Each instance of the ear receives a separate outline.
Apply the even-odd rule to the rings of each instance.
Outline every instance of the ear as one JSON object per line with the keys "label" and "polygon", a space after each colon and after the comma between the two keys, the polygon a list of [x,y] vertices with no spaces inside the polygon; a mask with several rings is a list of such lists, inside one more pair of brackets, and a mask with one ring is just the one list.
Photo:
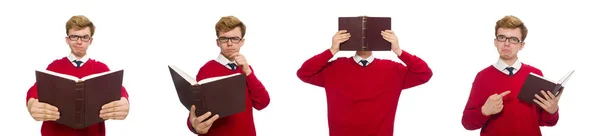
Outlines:
{"label": "ear", "polygon": [[215,42],[218,47],[220,47],[219,42],[219,40],[217,39],[215,39]]}
{"label": "ear", "polygon": [[88,46],[92,44],[93,40],[93,38],[91,36],[90,39]]}
{"label": "ear", "polygon": [[65,41],[69,46],[69,41],[70,41],[68,37],[68,36],[65,37]]}
{"label": "ear", "polygon": [[240,47],[242,47],[244,45],[245,39],[244,37],[240,42],[239,45],[240,43]]}
{"label": "ear", "polygon": [[522,42],[520,46],[519,50],[522,50],[524,48],[525,44],[525,42]]}

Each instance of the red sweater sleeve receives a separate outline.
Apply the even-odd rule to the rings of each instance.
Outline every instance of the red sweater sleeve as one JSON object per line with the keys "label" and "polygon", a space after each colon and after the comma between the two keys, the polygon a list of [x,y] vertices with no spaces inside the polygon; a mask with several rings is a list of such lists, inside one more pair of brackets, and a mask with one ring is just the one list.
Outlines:
{"label": "red sweater sleeve", "polygon": [[324,86],[324,75],[322,72],[326,67],[330,65],[329,60],[334,56],[331,51],[328,49],[321,53],[312,57],[303,63],[301,67],[298,69],[297,74],[298,78],[304,82],[317,86],[322,87]]}
{"label": "red sweater sleeve", "polygon": [[265,108],[269,105],[270,101],[270,97],[268,92],[264,86],[258,78],[256,77],[255,72],[251,66],[249,66],[251,70],[251,74],[247,76],[247,81],[246,83],[249,91],[249,95],[252,101],[252,104],[255,109],[260,110],[264,109]]}
{"label": "red sweater sleeve", "polygon": [[404,76],[403,85],[403,89],[405,89],[417,86],[425,83],[429,81],[433,75],[432,71],[426,62],[420,58],[405,51],[402,52],[402,53],[398,58],[403,61],[406,65],[406,67],[401,64],[398,64],[401,72]]}
{"label": "red sweater sleeve", "polygon": [[485,116],[481,111],[481,108],[487,99],[488,97],[485,93],[481,93],[485,91],[482,86],[480,76],[481,73],[479,73],[472,84],[471,92],[470,93],[467,103],[463,112],[462,123],[463,127],[468,130],[474,130],[479,129],[484,126],[487,121],[489,118],[489,116]]}
{"label": "red sweater sleeve", "polygon": [[[538,111],[539,118],[538,121],[540,126],[555,126],[557,123],[559,119],[559,113],[558,109],[557,112],[553,114],[548,113],[548,112],[541,108],[536,106],[538,108],[537,112]],[[540,71],[537,72],[539,73],[535,73],[541,76],[544,76],[542,72]]]}

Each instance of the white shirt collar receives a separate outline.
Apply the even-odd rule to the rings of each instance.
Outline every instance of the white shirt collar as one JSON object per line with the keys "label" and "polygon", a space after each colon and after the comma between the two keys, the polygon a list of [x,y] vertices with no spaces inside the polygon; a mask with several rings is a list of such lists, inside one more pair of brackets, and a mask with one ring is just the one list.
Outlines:
{"label": "white shirt collar", "polygon": [[[67,57],[71,63],[75,66],[76,66],[78,65],[74,62],[73,61],[77,60],[77,58],[73,53],[69,53],[69,55]],[[84,62],[79,65],[82,66],[89,60],[89,58],[87,54],[85,55],[80,59],[78,60],[81,61]]]}
{"label": "white shirt collar", "polygon": [[231,68],[226,64],[230,63],[233,63],[237,65],[238,64],[233,61],[229,61],[225,56],[220,53],[219,53],[218,57],[214,60],[216,61],[224,66],[229,69]]}
{"label": "white shirt collar", "polygon": [[[505,63],[505,62],[500,59],[498,59],[498,60],[493,66],[498,70],[508,75],[509,73],[509,71],[505,68],[509,67],[509,65]],[[522,64],[518,58],[512,66],[514,68],[513,73],[514,74],[516,74],[520,69],[522,66]]]}
{"label": "white shirt collar", "polygon": [[[353,57],[354,61],[361,66],[362,66],[362,63],[359,62],[364,59],[361,58],[363,57],[361,57],[357,54],[356,53]],[[372,55],[363,60],[367,60],[367,64],[365,65],[369,65],[374,59],[374,56]]]}

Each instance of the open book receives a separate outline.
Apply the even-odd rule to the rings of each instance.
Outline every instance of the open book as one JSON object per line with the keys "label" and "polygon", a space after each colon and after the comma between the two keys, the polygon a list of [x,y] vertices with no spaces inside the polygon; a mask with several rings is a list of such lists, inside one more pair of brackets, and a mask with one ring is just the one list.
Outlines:
{"label": "open book", "polygon": [[113,101],[120,100],[121,96],[122,83],[123,79],[123,70],[118,70],[105,72],[94,74],[81,78],[81,79],[74,76],[68,75],[46,70],[35,70],[38,95],[39,102],[44,102],[57,107],[60,113],[60,117],[57,122],[66,126],[77,129],[84,128],[97,123],[105,121],[99,117],[99,113],[103,105]]}
{"label": "open book", "polygon": [[193,78],[175,66],[169,65],[168,67],[177,93],[180,101],[189,111],[192,105],[195,105],[196,109],[196,115],[201,115],[209,111],[214,114],[218,114],[220,118],[226,117],[244,111],[246,103],[246,74],[238,73],[228,75],[213,77],[204,79],[198,82]]}
{"label": "open book", "polygon": [[544,99],[544,95],[540,92],[542,90],[549,91],[553,94],[551,95],[557,96],[561,93],[565,86],[565,85],[570,78],[571,76],[574,72],[574,70],[573,70],[569,72],[559,80],[557,81],[532,73],[529,74],[521,88],[519,95],[518,93],[518,98],[523,101],[531,103],[537,105],[533,100],[534,99],[538,99],[534,96],[537,94]]}

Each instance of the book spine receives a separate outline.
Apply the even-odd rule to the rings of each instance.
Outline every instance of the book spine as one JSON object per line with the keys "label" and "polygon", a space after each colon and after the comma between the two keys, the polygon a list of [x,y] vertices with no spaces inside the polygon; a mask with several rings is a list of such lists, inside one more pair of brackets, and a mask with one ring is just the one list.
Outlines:
{"label": "book spine", "polygon": [[85,83],[83,82],[78,82],[75,84],[76,96],[76,97],[74,101],[75,105],[74,110],[75,108],[75,118],[74,116],[75,122],[75,126],[78,128],[82,128],[85,123],[85,119],[84,115],[85,111],[84,112],[85,106],[85,97],[84,99],[85,93]]}
{"label": "book spine", "polygon": [[368,49],[366,38],[367,26],[367,17],[365,16],[361,16],[362,24],[361,22],[362,26],[362,28],[361,32],[362,30],[361,37],[362,35],[361,43],[362,49],[363,51]]}
{"label": "book spine", "polygon": [[550,92],[555,93],[552,95],[556,96],[560,94],[559,93],[562,91],[563,87],[561,84],[556,84],[552,91]]}

